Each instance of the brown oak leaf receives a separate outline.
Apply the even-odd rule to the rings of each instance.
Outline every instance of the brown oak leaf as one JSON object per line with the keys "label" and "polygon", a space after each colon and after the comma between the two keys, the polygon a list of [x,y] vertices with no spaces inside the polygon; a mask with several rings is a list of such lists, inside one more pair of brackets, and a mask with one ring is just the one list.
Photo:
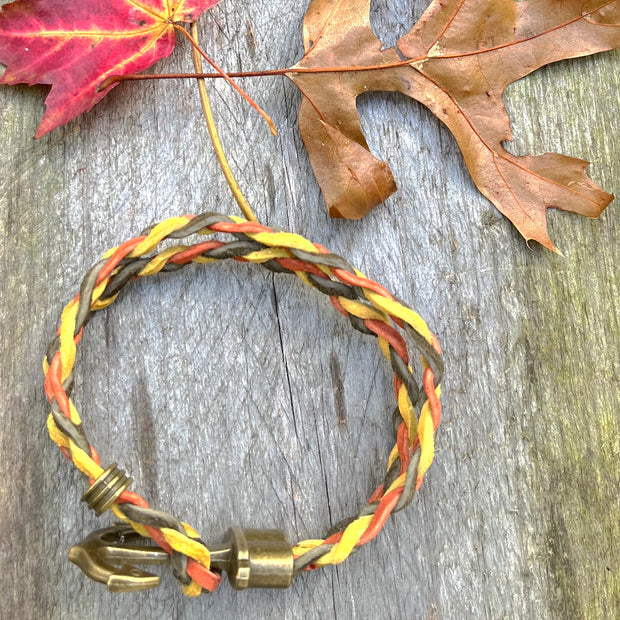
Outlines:
{"label": "brown oak leaf", "polygon": [[369,91],[398,91],[421,102],[448,126],[459,144],[470,173],[479,190],[517,227],[526,240],[535,240],[550,249],[556,249],[547,232],[546,211],[549,206],[596,218],[614,197],[597,187],[584,173],[589,162],[553,153],[518,158],[502,148],[502,142],[513,140],[509,119],[502,100],[506,86],[548,63],[620,47],[620,0],[435,0],[412,30],[393,47],[386,50],[372,32],[369,16],[370,0],[312,0],[304,21],[305,56],[287,74],[304,95],[299,114],[299,125],[314,171],[332,217],[360,218],[397,189],[388,165],[371,154],[363,134],[356,107],[356,96]]}

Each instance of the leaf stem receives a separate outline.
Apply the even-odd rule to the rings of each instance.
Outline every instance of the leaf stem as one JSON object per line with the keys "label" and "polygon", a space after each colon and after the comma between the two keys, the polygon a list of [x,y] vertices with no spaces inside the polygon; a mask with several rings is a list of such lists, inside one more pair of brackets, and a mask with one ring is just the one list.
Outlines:
{"label": "leaf stem", "polygon": [[[194,35],[198,31],[193,26],[196,22],[192,22],[192,34],[191,34],[182,26],[178,24],[174,25],[175,29],[181,32],[191,43],[194,51],[204,58],[215,70],[219,76],[224,79],[243,97],[245,101],[263,117],[269,126],[272,135],[277,135],[277,130],[272,120],[266,112],[242,89],[232,80],[229,75],[214,62],[204,51],[200,46]],[[200,72],[202,73],[202,68]]]}
{"label": "leaf stem", "polygon": [[202,73],[140,74],[121,75],[111,76],[99,85],[98,90],[103,90],[115,83],[125,81],[135,81],[169,79],[194,79],[198,77],[202,79],[233,78],[243,78],[277,76],[284,76],[294,74],[310,74],[370,71],[377,71],[405,66],[428,59],[428,55],[390,63],[365,66],[306,67],[294,67],[281,69],[263,70],[258,71]]}
{"label": "leaf stem", "polygon": [[[235,178],[225,155],[216,127],[204,78],[200,77],[202,73],[202,62],[198,44],[192,50],[194,67],[196,72],[195,77],[197,81],[203,111],[206,121],[210,137],[219,163],[231,191],[239,207],[246,219],[253,221],[258,221],[251,208],[247,202]],[[193,39],[197,42],[198,32],[196,21],[191,26]]]}

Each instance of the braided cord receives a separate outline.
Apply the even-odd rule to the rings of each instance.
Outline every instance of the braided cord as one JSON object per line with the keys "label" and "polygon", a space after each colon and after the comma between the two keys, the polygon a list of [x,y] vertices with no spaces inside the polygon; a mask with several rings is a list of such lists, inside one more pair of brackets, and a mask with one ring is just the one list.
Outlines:
{"label": "braided cord", "polygon": [[[77,347],[85,326],[95,312],[113,304],[123,286],[133,279],[176,270],[190,263],[207,263],[230,258],[243,262],[257,263],[274,272],[295,274],[306,284],[329,296],[333,305],[360,332],[376,337],[381,351],[392,367],[397,405],[393,417],[396,439],[388,460],[386,477],[359,514],[336,525],[325,538],[300,541],[294,547],[295,573],[342,562],[355,550],[376,536],[389,515],[410,503],[433,459],[434,435],[441,418],[440,385],[443,368],[439,344],[420,316],[338,256],[296,234],[272,229],[243,218],[206,213],[167,219],[107,252],[86,274],[78,294],[64,308],[56,337],[50,342],[44,362],[45,390],[52,409],[47,421],[48,433],[67,458],[93,483],[103,472],[97,452],[87,439],[78,413],[70,398]],[[194,529],[167,513],[154,509],[137,493],[125,490],[111,507],[116,517],[130,524],[138,534],[150,537],[171,555],[172,570],[188,596],[196,596],[203,588],[213,592],[221,580],[219,572],[210,570],[210,552]],[[234,237],[229,242],[212,239],[189,245],[179,245],[158,249],[162,241],[180,239],[196,234],[208,237],[215,233],[226,233]],[[422,388],[416,383],[403,333],[412,340],[420,355],[422,370]]]}

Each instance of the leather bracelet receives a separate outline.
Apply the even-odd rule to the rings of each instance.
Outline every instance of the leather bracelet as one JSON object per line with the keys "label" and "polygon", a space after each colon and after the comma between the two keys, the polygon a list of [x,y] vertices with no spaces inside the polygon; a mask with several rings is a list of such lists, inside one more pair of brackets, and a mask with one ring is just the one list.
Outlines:
{"label": "leather bracelet", "polygon": [[[299,572],[341,562],[378,533],[389,515],[409,505],[434,457],[434,435],[441,418],[440,385],[443,367],[439,344],[420,316],[377,284],[349,265],[346,260],[296,234],[270,228],[242,218],[207,213],[167,219],[110,251],[86,273],[78,295],[64,308],[56,337],[50,342],[44,362],[45,390],[52,409],[46,424],[50,435],[67,458],[89,479],[89,488],[82,498],[99,515],[110,508],[121,524],[98,531],[70,550],[70,557],[89,577],[106,584],[111,591],[143,590],[158,585],[160,578],[139,568],[135,564],[168,563],[188,596],[215,590],[225,570],[234,588],[261,587],[287,587]],[[256,263],[275,273],[293,273],[308,285],[329,296],[332,303],[357,331],[375,337],[394,374],[394,388],[397,404],[393,417],[396,440],[388,459],[386,476],[357,515],[338,523],[324,538],[305,540],[290,546],[281,531],[230,529],[223,545],[206,545],[193,528],[167,513],[150,507],[142,497],[128,488],[132,480],[114,464],[103,470],[98,453],[89,442],[77,411],[71,400],[77,346],[87,323],[96,312],[112,304],[128,281],[162,272],[176,271],[190,263],[208,263],[225,259]],[[177,240],[193,235],[210,236],[216,233],[233,235],[229,241],[211,239],[188,245],[160,246],[167,240]],[[421,367],[415,372],[410,363],[405,335],[420,354]],[[157,546],[132,545],[142,537],[151,538]],[[420,388],[414,374],[421,376]]]}

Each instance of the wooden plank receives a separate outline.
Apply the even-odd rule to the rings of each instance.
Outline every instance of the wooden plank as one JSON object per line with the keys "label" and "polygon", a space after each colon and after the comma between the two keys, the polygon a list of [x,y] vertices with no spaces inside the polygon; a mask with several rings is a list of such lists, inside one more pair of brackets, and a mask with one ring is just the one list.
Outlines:
{"label": "wooden plank", "polygon": [[[112,596],[65,561],[69,546],[103,523],[78,502],[85,486],[46,437],[40,361],[64,303],[73,295],[85,270],[103,251],[165,216],[209,210],[236,213],[209,146],[193,83],[121,85],[90,113],[38,141],[31,140],[43,109],[44,88],[0,88],[0,123],[5,146],[0,152],[0,455],[0,564],[3,569],[0,617],[101,618],[199,617],[366,618],[567,618],[612,617],[620,604],[618,358],[618,228],[613,204],[598,222],[562,213],[549,214],[551,233],[565,256],[526,246],[516,231],[472,186],[453,138],[426,110],[402,97],[372,94],[359,103],[373,152],[390,158],[400,191],[361,222],[328,221],[296,128],[299,94],[282,77],[243,83],[272,116],[281,133],[276,140],[228,87],[215,85],[214,105],[231,162],[261,221],[299,232],[339,253],[417,308],[440,338],[445,352],[444,419],[438,438],[436,460],[414,505],[389,521],[381,535],[342,565],[301,576],[288,591],[235,593],[225,585],[211,597],[187,600],[169,574],[157,591]],[[186,519],[210,542],[232,525],[283,527],[292,540],[322,535],[330,524],[355,513],[381,478],[390,447],[391,377],[374,344],[353,332],[321,296],[286,277],[266,275],[256,267],[222,264],[139,282],[88,327],[76,375],[75,398],[90,437],[105,461],[118,460],[150,503]],[[558,151],[594,161],[591,176],[610,192],[620,193],[620,146],[617,139],[620,53],[616,52],[547,67],[510,88],[506,101],[514,121],[516,153]],[[300,57],[303,4],[225,2],[200,20],[204,46],[228,70],[287,66]],[[378,35],[389,44],[408,29],[428,3],[378,2],[372,11]],[[159,64],[162,71],[190,70],[190,49],[182,40],[172,58]]]}

